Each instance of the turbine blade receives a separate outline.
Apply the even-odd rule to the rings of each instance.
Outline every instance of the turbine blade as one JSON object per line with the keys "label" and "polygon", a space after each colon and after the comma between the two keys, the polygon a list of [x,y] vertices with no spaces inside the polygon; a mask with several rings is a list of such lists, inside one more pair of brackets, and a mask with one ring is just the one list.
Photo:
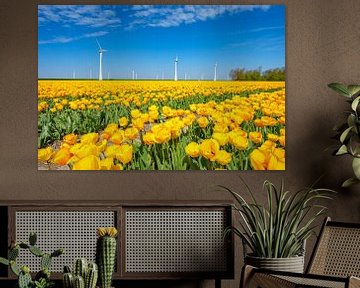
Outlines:
{"label": "turbine blade", "polygon": [[99,49],[102,49],[97,39],[96,37],[96,41],[99,47]]}

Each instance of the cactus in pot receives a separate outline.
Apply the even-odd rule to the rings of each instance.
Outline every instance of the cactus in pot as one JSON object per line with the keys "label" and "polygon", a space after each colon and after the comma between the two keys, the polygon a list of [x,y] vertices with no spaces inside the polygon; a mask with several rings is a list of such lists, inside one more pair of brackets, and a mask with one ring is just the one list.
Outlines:
{"label": "cactus in pot", "polygon": [[63,288],[95,288],[97,283],[98,275],[98,268],[96,263],[90,263],[84,258],[80,258],[75,261],[74,266],[74,273],[72,273],[70,268],[67,266],[64,267],[63,280]]}
{"label": "cactus in pot", "polygon": [[96,251],[96,259],[99,270],[99,288],[110,288],[111,286],[112,276],[114,269],[116,254],[116,243],[117,229],[114,227],[102,227],[97,229],[97,235],[98,235]]}

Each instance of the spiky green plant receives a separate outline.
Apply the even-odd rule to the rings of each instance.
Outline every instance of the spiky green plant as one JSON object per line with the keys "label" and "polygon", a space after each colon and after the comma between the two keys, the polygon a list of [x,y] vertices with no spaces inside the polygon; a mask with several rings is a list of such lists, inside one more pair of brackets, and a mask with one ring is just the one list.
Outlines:
{"label": "spiky green plant", "polygon": [[64,266],[63,281],[63,288],[76,288],[80,287],[87,288],[95,288],[97,283],[98,275],[98,269],[97,264],[92,262],[88,263],[87,259],[83,258],[77,258],[74,264],[74,270],[72,274],[71,270],[69,266]]}
{"label": "spiky green plant", "polygon": [[261,205],[256,199],[249,186],[244,183],[247,192],[251,198],[251,202],[247,201],[239,194],[224,186],[219,186],[227,191],[235,198],[236,202],[233,207],[240,215],[239,228],[234,226],[226,229],[226,233],[232,232],[241,238],[244,244],[248,246],[251,251],[253,256],[269,258],[284,258],[296,256],[302,254],[304,242],[310,237],[316,227],[316,220],[325,213],[326,207],[318,204],[318,200],[328,199],[332,199],[333,190],[323,189],[305,188],[295,193],[285,190],[282,182],[280,189],[276,188],[274,184],[266,180],[264,183],[264,188],[267,193],[267,201],[266,206]]}
{"label": "spiky green plant", "polygon": [[[8,252],[8,259],[0,257],[0,263],[5,265],[10,266],[11,271],[18,277],[18,284],[19,288],[27,288],[31,287],[40,288],[47,288],[52,286],[53,282],[50,281],[50,272],[49,270],[53,257],[57,257],[64,253],[63,249],[58,249],[51,253],[52,254],[45,253],[39,248],[36,245],[37,237],[35,233],[30,233],[29,239],[29,243],[20,242],[18,243],[12,242]],[[35,276],[35,280],[32,280],[29,267],[25,266],[19,266],[16,262],[20,249],[27,250],[34,255],[41,258],[41,264],[40,262],[41,269]]]}
{"label": "spiky green plant", "polygon": [[101,227],[103,228],[98,228],[97,233],[99,237],[97,240],[96,255],[96,259],[99,270],[99,284],[100,288],[110,288],[111,286],[112,276],[114,269],[116,254],[116,241],[117,231],[115,227],[105,227],[107,228]]}

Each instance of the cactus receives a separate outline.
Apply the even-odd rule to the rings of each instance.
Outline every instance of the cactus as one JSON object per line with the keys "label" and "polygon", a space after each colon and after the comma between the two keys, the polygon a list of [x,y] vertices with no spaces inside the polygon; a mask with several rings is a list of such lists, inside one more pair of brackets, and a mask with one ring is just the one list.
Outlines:
{"label": "cactus", "polygon": [[88,266],[87,259],[83,258],[80,258],[75,261],[74,272],[74,274],[77,276],[81,276],[84,280],[85,278],[86,273]]}
{"label": "cactus", "polygon": [[44,253],[42,257],[41,258],[41,264],[40,262],[41,269],[45,269],[45,268],[49,269],[51,264],[52,258],[50,254]]}
{"label": "cactus", "polygon": [[[85,288],[95,288],[97,283],[98,273],[97,265],[95,263],[91,263],[87,264],[88,263],[87,259],[83,258],[77,258],[74,264],[74,271],[72,274],[69,266],[64,266],[63,280],[63,284],[64,288],[76,288],[80,287]],[[74,285],[79,285],[77,286]]]}
{"label": "cactus", "polygon": [[31,276],[29,272],[21,271],[19,275],[18,282],[18,284],[19,288],[28,288],[32,282],[32,280]]}
{"label": "cactus", "polygon": [[85,285],[84,280],[82,276],[77,275],[77,276],[74,277],[73,287],[76,288],[85,288]]}
{"label": "cactus", "polygon": [[32,232],[31,232],[29,236],[29,243],[31,246],[35,246],[37,241],[37,237],[36,233]]}
{"label": "cactus", "polygon": [[96,259],[99,271],[99,283],[100,288],[110,288],[111,286],[112,276],[114,269],[116,254],[116,238],[117,232],[116,228],[112,227],[108,227],[106,228],[98,228],[97,233],[99,237],[97,240],[96,255]]}
{"label": "cactus", "polygon": [[9,260],[16,260],[17,256],[18,258],[19,252],[19,246],[16,245],[16,246],[8,251],[8,254]]}
{"label": "cactus", "polygon": [[31,246],[28,248],[31,253],[36,256],[39,257],[43,256],[44,253],[37,247],[35,246]]}
{"label": "cactus", "polygon": [[70,272],[66,272],[68,273],[64,273],[63,276],[62,281],[63,279],[63,287],[66,288],[73,288],[74,286],[74,277],[72,273]]}
{"label": "cactus", "polygon": [[8,259],[1,257],[0,258],[0,263],[8,266],[10,263]]}
{"label": "cactus", "polygon": [[97,281],[98,277],[98,267],[96,263],[89,263],[87,273],[86,271],[85,284],[85,288],[95,288],[96,286]]}
{"label": "cactus", "polygon": [[[49,269],[53,257],[59,256],[63,253],[62,249],[55,250],[52,254],[45,253],[35,246],[37,237],[35,233],[31,233],[29,237],[29,244],[23,242],[17,243],[15,241],[11,241],[8,253],[8,259],[0,257],[0,263],[9,266],[14,274],[18,277],[18,284],[19,288],[37,287],[41,287],[47,284],[49,288],[52,283],[50,280],[50,273]],[[29,267],[25,266],[19,267],[16,262],[20,249],[28,250],[29,252],[38,257],[41,257],[41,264],[40,262],[41,270],[35,275],[35,281],[32,280]]]}

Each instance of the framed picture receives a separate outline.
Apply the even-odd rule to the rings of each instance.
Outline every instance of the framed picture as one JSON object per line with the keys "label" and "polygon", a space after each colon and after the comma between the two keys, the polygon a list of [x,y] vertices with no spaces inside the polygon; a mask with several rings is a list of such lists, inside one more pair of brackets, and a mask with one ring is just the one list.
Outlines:
{"label": "framed picture", "polygon": [[38,5],[38,170],[285,170],[285,5]]}

